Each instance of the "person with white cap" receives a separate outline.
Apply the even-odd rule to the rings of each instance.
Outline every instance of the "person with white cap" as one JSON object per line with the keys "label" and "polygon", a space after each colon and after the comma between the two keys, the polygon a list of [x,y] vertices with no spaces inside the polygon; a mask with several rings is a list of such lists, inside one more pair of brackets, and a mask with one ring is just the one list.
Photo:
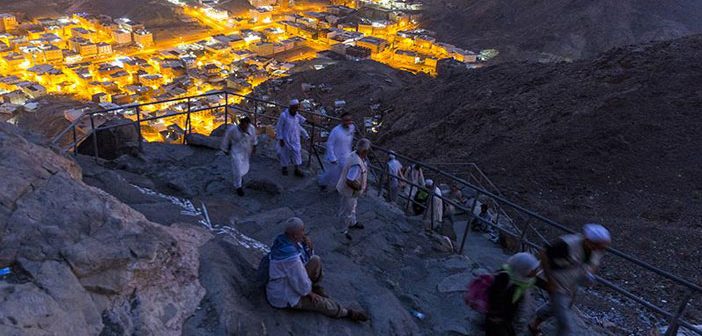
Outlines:
{"label": "person with white cap", "polygon": [[239,196],[244,196],[243,185],[243,177],[248,173],[250,165],[249,160],[251,155],[255,153],[257,142],[256,130],[248,117],[244,117],[239,120],[238,125],[234,124],[228,127],[220,147],[223,152],[231,156],[231,160],[233,175],[233,181],[236,191]]}
{"label": "person with white cap", "polygon": [[398,196],[401,183],[400,179],[404,179],[402,172],[403,167],[399,160],[397,160],[396,154],[393,150],[388,155],[387,170],[388,168],[388,200],[391,202],[395,202]]}
{"label": "person with white cap", "polygon": [[498,272],[494,275],[494,279],[487,291],[487,308],[485,324],[486,336],[517,336],[515,323],[522,310],[523,304],[529,292],[536,284],[540,264],[538,259],[530,253],[522,252],[512,255]]}
{"label": "person with white cap", "polygon": [[285,222],[285,232],[276,237],[268,257],[268,278],[266,286],[266,297],[270,305],[276,308],[301,310],[317,312],[333,318],[346,318],[356,321],[368,321],[368,314],[362,310],[346,308],[328,296],[319,285],[322,275],[321,259],[312,250],[311,242],[304,233],[304,223],[300,218],[292,217]]}
{"label": "person with white cap", "polygon": [[443,204],[442,193],[439,187],[435,185],[434,181],[430,179],[425,179],[425,187],[428,191],[432,193],[427,201],[428,206],[424,213],[423,219],[427,224],[427,230],[435,230],[440,226],[443,219]]}
{"label": "person with white cap", "polygon": [[550,295],[550,303],[543,306],[537,311],[536,316],[529,325],[529,330],[532,335],[540,335],[540,325],[549,318],[554,317],[557,322],[558,335],[563,336],[572,335],[571,306],[579,285],[593,282],[595,278],[594,274],[599,266],[604,252],[611,243],[610,232],[603,226],[599,224],[586,224],[583,228],[583,234],[573,234],[562,236],[545,247],[541,255],[541,262],[547,282],[547,289]]}
{"label": "person with white cap", "polygon": [[300,103],[297,99],[292,99],[288,108],[283,111],[276,126],[276,138],[279,142],[278,149],[278,154],[281,165],[283,175],[288,175],[288,165],[295,165],[294,174],[299,177],[305,177],[300,168],[302,164],[301,145],[300,139],[301,135],[309,140],[309,136],[302,125],[306,120],[298,111]]}
{"label": "person with white cap", "polygon": [[323,192],[329,186],[335,187],[339,180],[341,175],[341,171],[344,166],[346,159],[352,151],[355,128],[351,114],[347,112],[341,113],[341,123],[332,129],[327,140],[326,151],[326,159],[325,172],[319,177],[319,185]]}
{"label": "person with white cap", "polygon": [[342,219],[343,229],[342,233],[350,240],[352,239],[348,229],[364,229],[363,225],[357,221],[356,214],[356,210],[358,198],[364,194],[367,188],[368,167],[366,161],[369,152],[371,148],[371,142],[367,139],[363,138],[357,142],[356,151],[352,152],[347,159],[342,171],[341,177],[335,187],[341,196],[341,201],[339,211],[339,217]]}

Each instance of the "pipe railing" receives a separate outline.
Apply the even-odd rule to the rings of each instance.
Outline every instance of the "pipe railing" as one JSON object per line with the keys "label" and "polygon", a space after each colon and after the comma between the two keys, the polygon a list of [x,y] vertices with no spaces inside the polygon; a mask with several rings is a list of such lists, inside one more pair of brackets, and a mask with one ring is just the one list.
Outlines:
{"label": "pipe railing", "polygon": [[[177,116],[186,115],[183,138],[192,131],[191,114],[224,108],[224,125],[235,118],[229,111],[238,111],[253,118],[255,124],[259,126],[259,118],[275,121],[278,117],[265,114],[266,107],[283,108],[288,106],[227,91],[218,91],[200,95],[132,105],[85,113],[79,117],[53,139],[51,144],[60,148],[63,154],[72,149],[76,152],[79,143],[92,136],[95,159],[99,157],[97,138],[99,131],[132,124],[138,128],[141,147],[141,123]],[[471,182],[445,171],[398,153],[392,152],[399,158],[423,168],[450,182],[472,191],[473,195],[472,205],[468,207],[445,196],[435,194],[435,192],[402,177],[389,174],[380,160],[379,153],[387,155],[392,151],[374,144],[371,159],[377,163],[369,165],[378,183],[379,192],[382,196],[383,178],[396,178],[410,186],[410,196],[413,190],[422,190],[430,194],[425,206],[433,208],[433,200],[437,198],[468,214],[468,222],[463,234],[458,252],[462,253],[473,222],[478,221],[519,242],[521,249],[540,250],[540,245],[530,241],[526,235],[529,231],[535,232],[543,244],[546,238],[531,224],[535,221],[553,229],[568,233],[575,233],[571,229],[508,200],[492,185],[493,192]],[[605,279],[597,277],[599,283],[628,299],[669,320],[669,327],[665,335],[674,335],[680,327],[702,336],[702,331],[684,318],[684,314],[693,297],[699,297],[702,292],[702,287],[683,278],[649,264],[633,256],[613,248],[608,248],[609,253],[625,261],[658,275],[675,284],[686,288],[687,293],[674,314]],[[483,198],[488,199],[499,207],[513,211],[519,214],[518,218],[526,223],[521,230],[513,220],[511,226],[506,228],[498,222],[494,223],[476,215],[475,211],[478,201]],[[322,144],[316,143],[316,133],[321,130],[330,131],[324,124],[323,119],[328,123],[337,123],[341,119],[308,111],[300,111],[305,115],[311,116],[309,124],[304,126],[311,129],[308,163],[312,161],[312,154],[316,157],[322,170],[323,164],[317,148],[325,148]],[[142,118],[142,107],[174,103],[185,100],[187,107],[186,111]],[[125,123],[103,127],[94,125],[96,116],[113,114],[120,115],[131,109],[135,111],[136,119]],[[193,100],[222,95],[224,104],[205,106],[193,109]],[[77,136],[78,125],[90,121],[90,131],[83,136]],[[70,131],[73,141],[61,149],[60,142]],[[399,197],[407,199],[408,206],[418,202],[400,193]],[[246,103],[253,104],[253,111],[239,106]],[[430,217],[430,228],[435,227],[433,212]],[[240,99],[236,105],[230,105],[230,98]]]}

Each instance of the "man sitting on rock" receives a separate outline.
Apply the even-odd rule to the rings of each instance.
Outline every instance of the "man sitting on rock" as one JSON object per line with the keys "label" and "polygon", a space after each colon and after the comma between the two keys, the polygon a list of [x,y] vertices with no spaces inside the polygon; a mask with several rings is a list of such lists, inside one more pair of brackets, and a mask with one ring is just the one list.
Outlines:
{"label": "man sitting on rock", "polygon": [[345,308],[335,301],[329,298],[318,283],[321,279],[322,273],[321,259],[315,255],[310,241],[304,233],[304,224],[302,220],[296,217],[292,217],[285,222],[285,232],[276,238],[271,249],[269,272],[269,279],[266,289],[268,302],[274,307],[318,312],[333,318],[348,318],[354,321],[365,321],[369,318],[364,311]]}

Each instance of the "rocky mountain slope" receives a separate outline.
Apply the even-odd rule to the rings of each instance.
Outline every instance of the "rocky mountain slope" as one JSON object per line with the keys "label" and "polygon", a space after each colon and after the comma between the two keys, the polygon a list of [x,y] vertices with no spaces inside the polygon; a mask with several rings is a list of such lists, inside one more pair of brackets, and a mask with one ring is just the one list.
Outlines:
{"label": "rocky mountain slope", "polygon": [[427,0],[425,7],[423,25],[438,32],[440,38],[469,49],[496,48],[502,52],[502,60],[549,60],[586,58],[614,47],[657,40],[669,39],[702,32],[702,23],[698,19],[702,12],[702,2],[695,0],[663,1],[651,0],[559,0],[537,1],[477,0],[460,1],[451,0]]}
{"label": "rocky mountain slope", "polygon": [[[702,106],[702,93],[698,85],[702,80],[702,35],[669,41],[614,49],[593,59],[566,64],[509,63],[445,77],[409,89],[385,100],[396,107],[396,113],[386,120],[381,138],[385,144],[424,160],[440,162],[476,162],[508,195],[553,218],[576,227],[584,222],[597,221],[607,224],[614,232],[615,246],[638,255],[653,264],[687,277],[698,283],[702,280],[702,251],[696,247],[702,234],[702,180],[699,171],[702,159],[697,153],[701,146],[699,110]],[[662,301],[667,292],[647,286],[647,277],[639,277],[616,265],[607,269],[648,291],[656,292]]]}
{"label": "rocky mountain slope", "polygon": [[204,243],[209,234],[197,228],[175,224],[169,227],[156,224],[146,219],[143,215],[104,192],[83,183],[81,169],[75,162],[58,156],[46,148],[29,143],[13,126],[0,123],[0,169],[3,179],[0,195],[0,265],[12,267],[12,273],[0,282],[0,335],[95,335],[105,331],[109,335],[134,334],[178,334],[182,329],[183,322],[194,311],[205,292],[199,283],[197,273],[199,265],[198,246]]}
{"label": "rocky mountain slope", "polygon": [[[497,266],[507,257],[486,239],[473,245],[475,257],[469,258],[452,254],[449,246],[437,236],[424,233],[422,220],[405,216],[400,209],[371,194],[359,203],[359,217],[367,228],[354,234],[354,241],[349,241],[338,231],[336,213],[337,195],[320,193],[312,169],[309,178],[281,177],[275,163],[274,142],[264,137],[246,179],[247,197],[239,198],[231,188],[229,160],[215,150],[181,145],[144,144],[144,151],[136,157],[125,156],[113,161],[96,161],[91,157],[63,158],[27,141],[13,126],[0,126],[0,168],[8,187],[0,191],[2,234],[0,241],[0,265],[12,265],[12,275],[0,278],[0,333],[10,335],[280,335],[284,334],[325,335],[471,335],[480,332],[480,318],[462,304],[462,291],[476,268]],[[323,284],[329,293],[344,304],[366,309],[372,317],[368,324],[336,320],[314,314],[276,310],[267,305],[261,286],[255,282],[257,263],[271,241],[282,230],[281,223],[292,215],[302,217],[325,267]],[[579,322],[578,335],[598,334]],[[422,318],[413,317],[413,309],[424,313]]]}
{"label": "rocky mountain slope", "polygon": [[[674,40],[613,49],[592,59],[559,64],[507,63],[472,71],[455,71],[436,78],[395,74],[393,70],[371,62],[340,62],[323,70],[297,74],[271,96],[283,101],[291,97],[312,97],[328,106],[336,99],[346,99],[348,108],[359,120],[368,115],[371,102],[393,110],[385,119],[377,140],[383,145],[426,162],[452,164],[442,166],[460,174],[461,166],[453,163],[476,162],[509,198],[575,229],[585,222],[598,221],[610,226],[615,235],[615,247],[640,257],[650,263],[698,283],[702,280],[702,256],[697,246],[702,233],[702,183],[698,168],[702,162],[697,152],[702,144],[699,130],[702,124],[697,114],[702,106],[702,92],[697,84],[702,80],[702,34]],[[652,287],[661,280],[649,272],[639,272],[609,258],[603,270],[628,288],[675,310],[669,293],[683,293],[683,289],[667,283]],[[334,90],[325,93],[301,91],[301,84],[333,83]],[[352,80],[344,80],[343,74],[355,67],[363,70]],[[702,309],[694,308],[696,316],[702,316]],[[389,78],[394,85],[389,85],[381,78]]]}

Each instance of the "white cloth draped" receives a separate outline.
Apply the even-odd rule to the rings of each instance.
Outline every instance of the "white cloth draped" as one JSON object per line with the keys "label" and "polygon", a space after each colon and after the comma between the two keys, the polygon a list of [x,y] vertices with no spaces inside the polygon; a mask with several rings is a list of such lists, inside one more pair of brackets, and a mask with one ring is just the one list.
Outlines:
{"label": "white cloth draped", "polygon": [[241,187],[243,176],[249,172],[250,166],[250,158],[253,146],[257,145],[257,140],[256,131],[253,125],[249,125],[247,131],[242,131],[238,125],[232,125],[227,130],[220,146],[221,150],[230,155],[232,166],[234,185],[237,189]]}
{"label": "white cloth draped", "polygon": [[355,133],[355,126],[351,124],[348,129],[343,127],[342,125],[338,125],[333,128],[329,135],[326,146],[325,169],[324,173],[319,177],[319,184],[322,186],[326,186],[335,187],[341,176],[341,172],[344,166],[346,159],[350,154],[352,150],[354,131]]}
{"label": "white cloth draped", "polygon": [[277,145],[278,153],[281,165],[285,167],[291,164],[298,165],[302,165],[301,146],[300,136],[304,136],[307,140],[310,137],[302,125],[306,120],[299,112],[293,117],[286,108],[281,115],[276,126],[276,140],[284,140],[284,146]]}

